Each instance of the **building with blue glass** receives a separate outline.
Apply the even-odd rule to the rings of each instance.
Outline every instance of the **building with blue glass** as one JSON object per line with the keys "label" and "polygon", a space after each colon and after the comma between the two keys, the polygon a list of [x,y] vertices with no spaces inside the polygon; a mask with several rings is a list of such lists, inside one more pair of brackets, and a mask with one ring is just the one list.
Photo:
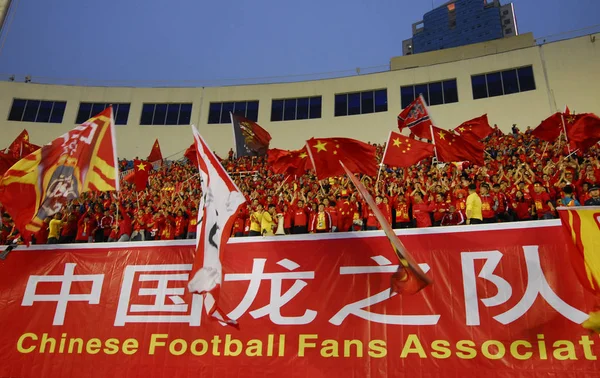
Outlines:
{"label": "building with blue glass", "polygon": [[408,55],[472,44],[518,35],[518,31],[512,2],[501,6],[499,0],[453,0],[425,14],[422,21],[413,24],[413,38],[403,41],[403,55]]}

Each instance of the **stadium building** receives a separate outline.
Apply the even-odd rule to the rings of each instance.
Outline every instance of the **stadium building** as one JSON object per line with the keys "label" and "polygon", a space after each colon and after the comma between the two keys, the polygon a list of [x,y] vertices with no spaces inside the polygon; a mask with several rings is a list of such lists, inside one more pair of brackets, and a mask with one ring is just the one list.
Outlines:
{"label": "stadium building", "polygon": [[535,127],[543,119],[567,105],[574,111],[600,113],[600,103],[597,98],[597,84],[600,80],[600,56],[595,34],[538,45],[531,34],[522,35],[420,54],[390,58],[389,71],[331,79],[289,83],[213,87],[154,88],[102,87],[38,84],[33,76],[32,82],[0,82],[0,115],[3,119],[3,135],[5,142],[13,139],[25,128],[30,132],[32,142],[39,144],[46,143],[98,112],[108,103],[115,104],[118,139],[118,156],[125,158],[144,156],[157,136],[162,143],[165,157],[183,150],[191,144],[189,123],[196,124],[212,148],[219,154],[225,154],[234,145],[229,112],[239,113],[256,121],[273,135],[271,146],[288,149],[298,149],[311,137],[344,136],[372,142],[384,143],[390,130],[396,129],[396,115],[421,92],[430,105],[430,112],[436,125],[443,128],[453,128],[468,119],[487,113],[491,122],[507,133],[515,123],[523,130],[528,126]]}

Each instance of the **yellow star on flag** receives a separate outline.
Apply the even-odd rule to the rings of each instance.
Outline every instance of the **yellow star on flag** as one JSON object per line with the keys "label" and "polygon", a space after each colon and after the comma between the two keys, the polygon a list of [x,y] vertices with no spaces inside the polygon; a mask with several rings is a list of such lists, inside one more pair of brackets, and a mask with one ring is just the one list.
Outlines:
{"label": "yellow star on flag", "polygon": [[326,151],[328,150],[324,147],[328,144],[327,143],[326,141],[325,143],[319,140],[316,145],[312,146],[317,149],[317,152]]}
{"label": "yellow star on flag", "polygon": [[438,134],[440,139],[445,140],[445,132],[444,134],[441,130]]}
{"label": "yellow star on flag", "polygon": [[465,130],[464,127],[460,127],[459,130],[462,134]]}
{"label": "yellow star on flag", "polygon": [[394,146],[399,147],[400,147],[400,146],[402,143],[399,138],[397,138],[393,140],[393,142]]}
{"label": "yellow star on flag", "polygon": [[137,167],[139,171],[144,171],[146,168],[146,166],[142,163],[140,163]]}
{"label": "yellow star on flag", "polygon": [[304,152],[303,152],[299,155],[300,159],[301,157],[302,159],[307,157],[307,154]]}

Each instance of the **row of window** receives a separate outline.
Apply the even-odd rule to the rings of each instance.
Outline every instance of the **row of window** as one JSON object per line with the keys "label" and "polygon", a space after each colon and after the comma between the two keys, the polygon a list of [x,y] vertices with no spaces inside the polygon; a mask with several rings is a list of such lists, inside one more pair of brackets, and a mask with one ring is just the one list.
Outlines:
{"label": "row of window", "polygon": [[[471,76],[472,83],[473,99],[479,99],[517,93],[536,89],[532,65],[503,71],[476,75]],[[388,111],[387,89],[365,91],[339,94],[335,94],[334,114],[337,117]],[[15,121],[49,123],[62,123],[66,105],[66,101],[50,101],[14,99],[9,115],[8,120]],[[457,79],[447,80],[400,87],[402,109],[406,107],[419,95],[423,95],[427,104],[431,106],[458,102]],[[322,96],[308,97],[271,100],[271,122],[322,118]],[[186,125],[191,123],[192,103],[162,103],[156,104],[144,103],[142,109],[140,125]],[[214,102],[209,104],[208,124],[225,124],[231,122],[230,113],[238,114],[256,122],[258,118],[259,101],[240,101],[236,102]],[[79,107],[75,123],[81,124],[111,104],[82,102]],[[126,125],[129,119],[130,103],[112,103],[116,125]]]}

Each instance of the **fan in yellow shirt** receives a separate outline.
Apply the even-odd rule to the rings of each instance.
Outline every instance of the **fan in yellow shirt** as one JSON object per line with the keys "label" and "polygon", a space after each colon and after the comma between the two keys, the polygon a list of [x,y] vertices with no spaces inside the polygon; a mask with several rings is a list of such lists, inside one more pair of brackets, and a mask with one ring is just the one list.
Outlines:
{"label": "fan in yellow shirt", "polygon": [[248,236],[260,236],[261,234],[261,228],[262,220],[264,212],[263,207],[260,203],[256,207],[256,211],[251,214],[250,217],[251,224],[250,225],[250,230]]}
{"label": "fan in yellow shirt", "polygon": [[476,184],[470,184],[468,188],[469,192],[466,202],[466,208],[467,224],[478,224],[482,223],[483,218],[482,213],[482,202],[479,196],[476,192]]}
{"label": "fan in yellow shirt", "polygon": [[275,226],[275,205],[269,204],[267,212],[263,212],[262,217],[261,228],[261,232],[263,236],[273,236],[274,234],[273,230]]}

